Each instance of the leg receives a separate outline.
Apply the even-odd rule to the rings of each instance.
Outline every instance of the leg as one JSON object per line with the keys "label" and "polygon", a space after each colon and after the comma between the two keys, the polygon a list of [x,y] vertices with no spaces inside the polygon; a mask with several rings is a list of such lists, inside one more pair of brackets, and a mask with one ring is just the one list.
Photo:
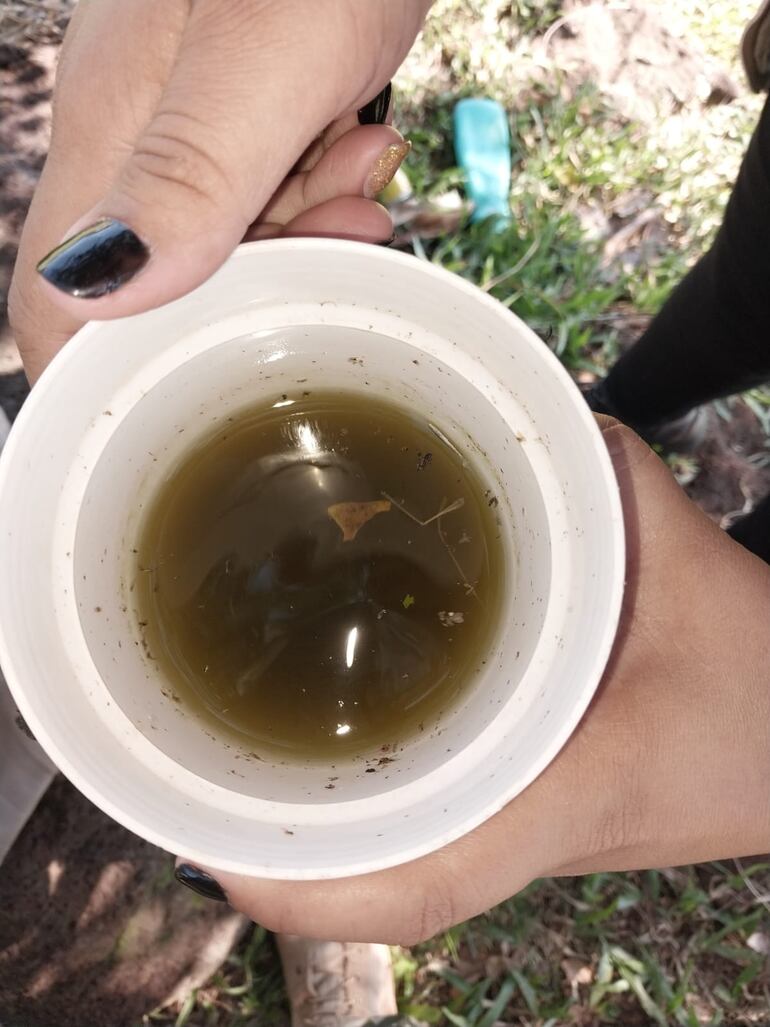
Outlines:
{"label": "leg", "polygon": [[612,414],[647,435],[661,422],[679,417],[696,406],[717,397],[738,392],[770,380],[770,132],[770,104],[768,100],[747,152],[713,247],[678,285],[644,335],[617,363],[606,378],[589,395],[589,404],[596,410]]}
{"label": "leg", "polygon": [[770,495],[768,495],[756,506],[752,512],[736,521],[729,530],[731,537],[766,562],[770,564]]}

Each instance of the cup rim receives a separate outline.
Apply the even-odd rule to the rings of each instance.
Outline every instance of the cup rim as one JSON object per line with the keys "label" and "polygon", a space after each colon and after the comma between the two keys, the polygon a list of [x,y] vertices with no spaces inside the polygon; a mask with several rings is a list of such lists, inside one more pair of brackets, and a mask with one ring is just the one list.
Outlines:
{"label": "cup rim", "polygon": [[[593,696],[610,655],[620,615],[624,585],[625,547],[620,496],[612,464],[600,431],[589,410],[577,393],[567,371],[539,337],[513,314],[477,287],[440,267],[399,252],[345,240],[327,239],[282,239],[243,244],[224,266],[250,259],[255,252],[262,257],[286,251],[293,253],[316,252],[333,259],[334,254],[358,250],[360,258],[378,263],[406,265],[466,295],[471,302],[484,304],[509,323],[514,322],[538,361],[554,376],[564,397],[584,425],[597,475],[597,489],[601,489],[610,511],[611,530],[606,539],[616,571],[607,604],[605,624],[596,651],[594,680],[585,681],[580,701],[573,704],[568,716],[561,716],[561,728],[531,764],[528,773],[476,811],[441,837],[441,846],[475,828],[528,786],[558,754],[582,717]],[[25,692],[21,662],[14,655],[11,625],[0,622],[0,663],[4,667],[9,686],[20,711],[46,751],[72,782],[93,802],[120,823],[163,848],[174,851],[173,838],[130,818],[91,779],[85,778],[53,741]],[[110,327],[111,322],[92,322],[83,327],[52,360],[35,386],[14,425],[0,461],[0,498],[14,486],[14,476],[24,461],[24,450],[34,436],[37,412],[56,392],[62,371]],[[228,870],[269,877],[334,877],[373,871],[422,856],[438,847],[434,844],[421,844],[385,862],[375,854],[350,866],[341,852],[341,865],[321,873],[287,873],[284,869],[218,859],[210,852],[185,850],[189,857]]]}

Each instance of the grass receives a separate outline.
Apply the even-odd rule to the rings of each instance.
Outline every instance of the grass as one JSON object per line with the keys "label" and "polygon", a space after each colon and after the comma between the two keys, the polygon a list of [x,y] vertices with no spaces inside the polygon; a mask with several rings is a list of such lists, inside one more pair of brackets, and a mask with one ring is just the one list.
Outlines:
{"label": "grass", "polygon": [[[601,271],[601,247],[583,228],[578,207],[581,191],[587,200],[607,186],[610,156],[605,156],[603,168],[594,163],[591,145],[584,133],[597,131],[593,115],[601,105],[599,99],[588,90],[565,101],[558,94],[533,97],[525,108],[514,113],[514,183],[511,195],[512,221],[503,232],[488,224],[463,225],[459,231],[422,247],[423,255],[483,287],[536,329],[572,367],[590,362],[597,345],[612,345],[612,332],[597,328],[602,316],[615,306],[625,292],[624,283]],[[431,166],[430,157],[442,159],[446,138],[451,138],[450,111],[453,98],[437,104],[431,128],[417,127],[411,135],[421,156],[414,173],[418,190],[429,197],[457,180],[457,172]],[[628,130],[620,126],[610,145],[617,154]],[[573,184],[581,180],[581,168],[586,168],[585,186],[573,191]]]}
{"label": "grass", "polygon": [[[715,865],[633,874],[598,874],[575,880],[537,882],[522,894],[459,929],[449,938],[396,963],[405,997],[404,1009],[424,1018],[427,1007],[458,1027],[488,1027],[499,1021],[523,1025],[590,1024],[704,1024],[759,1022],[766,1013],[766,958],[744,944],[766,918],[766,910],[748,897],[744,876],[763,876],[770,868],[767,863],[745,868],[741,877],[732,866]],[[753,985],[758,989],[753,1009],[747,999]]]}
{"label": "grass", "polygon": [[3,0],[0,4],[0,44],[7,46],[20,46],[30,42],[60,43],[73,7],[76,0]]}
{"label": "grass", "polygon": [[[460,1027],[592,1025],[715,1027],[720,1024],[767,1025],[769,987],[766,946],[769,942],[767,900],[758,890],[770,879],[770,862],[744,865],[720,863],[628,874],[596,874],[577,879],[543,880],[487,913],[415,949],[392,950],[401,1013],[422,1023]],[[194,995],[174,1014],[159,1012],[145,1019],[145,1024],[181,1027],[270,1027],[288,1022],[282,983],[273,946],[262,928],[257,927],[211,984]]]}
{"label": "grass", "polygon": [[284,1027],[288,1021],[285,993],[277,952],[270,936],[262,927],[255,926],[237,950],[232,953],[218,974],[203,988],[191,993],[180,1008],[173,1010],[158,1010],[142,1019],[142,1027],[172,1027]]}
{"label": "grass", "polygon": [[[590,85],[575,89],[557,67],[533,68],[530,45],[562,16],[561,0],[437,0],[425,33],[398,78],[399,124],[415,145],[407,168],[417,196],[425,200],[463,186],[451,149],[451,108],[459,97],[480,92],[502,100],[510,114],[514,166],[510,226],[500,233],[485,225],[466,225],[437,239],[415,239],[415,252],[477,283],[526,320],[577,374],[602,374],[643,314],[652,314],[712,238],[762,101],[744,92],[730,105],[684,109],[650,125],[627,121]],[[393,950],[401,1012],[425,1023],[458,1027],[593,1025],[757,1025],[770,1023],[770,863],[756,860],[538,882],[487,913],[413,950]],[[214,979],[177,1009],[158,1010],[144,1019],[144,1027],[279,1027],[288,1017],[278,960],[270,936],[256,926]],[[648,0],[675,31],[697,36],[705,50],[742,82],[735,54],[741,30],[756,0]],[[0,36],[6,42],[58,39],[70,0],[7,0],[0,11]],[[607,236],[647,209],[654,213],[652,238],[633,240],[608,259]],[[770,436],[770,392],[757,388],[745,400]]]}
{"label": "grass", "polygon": [[[625,301],[638,312],[654,313],[713,235],[758,114],[760,99],[746,94],[730,105],[681,111],[652,126],[624,121],[590,85],[575,91],[567,87],[557,68],[536,82],[491,72],[505,64],[498,51],[504,46],[521,47],[521,40],[503,31],[489,50],[479,46],[470,24],[490,31],[490,14],[527,6],[529,28],[542,31],[553,21],[554,7],[544,4],[544,20],[535,26],[525,0],[513,5],[470,0],[440,2],[419,54],[411,60],[417,67],[440,63],[446,74],[436,75],[442,88],[431,93],[414,71],[401,85],[402,126],[415,145],[409,168],[418,195],[433,196],[460,182],[451,151],[451,110],[458,97],[479,90],[504,102],[510,110],[514,166],[511,199],[512,227],[500,237],[481,226],[467,226],[450,238],[424,246],[424,255],[482,285],[512,268],[518,269],[491,291],[552,343],[569,366],[601,369],[614,359],[616,336],[606,315]],[[604,238],[588,224],[616,220],[619,211],[652,209],[660,231],[656,246],[641,256],[624,253],[609,267],[602,261]],[[710,4],[706,36],[711,56],[724,59],[736,46],[740,33],[731,3]],[[682,15],[674,21],[691,32],[694,18]],[[741,73],[733,60],[727,69],[738,79]],[[730,13],[720,34],[719,12]],[[685,12],[690,5],[680,1],[674,8]],[[455,49],[447,57],[447,34]]]}

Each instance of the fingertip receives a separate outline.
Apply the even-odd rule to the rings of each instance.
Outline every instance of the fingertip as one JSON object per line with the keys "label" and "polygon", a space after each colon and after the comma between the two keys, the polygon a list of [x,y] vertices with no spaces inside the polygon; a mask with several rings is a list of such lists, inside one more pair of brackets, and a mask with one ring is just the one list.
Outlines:
{"label": "fingertip", "polygon": [[381,151],[372,165],[363,187],[364,197],[373,198],[383,192],[392,181],[411,149],[411,141],[402,140],[390,144]]}
{"label": "fingertip", "polygon": [[339,195],[363,195],[369,198],[375,197],[391,180],[411,149],[411,144],[393,127],[386,125],[368,125],[353,128],[333,144],[308,174],[303,193],[304,200],[311,205]]}
{"label": "fingertip", "polygon": [[619,423],[616,418],[610,416],[602,413],[593,412],[593,416],[603,435],[610,428]]}
{"label": "fingertip", "polygon": [[632,429],[613,418],[602,415],[595,415],[600,426],[605,444],[612,460],[616,473],[634,468],[654,454],[650,448]]}
{"label": "fingertip", "polygon": [[177,861],[174,875],[176,880],[200,896],[217,902],[227,902],[227,895],[224,889],[212,873],[208,872],[193,864],[183,861]]}
{"label": "fingertip", "polygon": [[59,244],[38,262],[36,270],[43,293],[56,307],[78,322],[116,319],[149,310],[181,297],[201,284],[217,270],[239,243],[242,233],[237,227],[225,224],[205,231],[192,223],[185,238],[156,224],[141,210],[135,217],[91,216],[80,220]]}
{"label": "fingertip", "polygon": [[115,291],[141,271],[150,258],[149,248],[129,226],[116,218],[102,217],[85,227],[72,233],[37,263],[36,270],[46,281],[60,292],[76,298],[98,298]]}
{"label": "fingertip", "polygon": [[374,941],[377,929],[372,926],[364,910],[366,904],[359,900],[362,894],[362,878],[300,881],[266,879],[216,871],[210,871],[226,894],[231,907],[274,933],[300,935],[304,937],[340,941]]}

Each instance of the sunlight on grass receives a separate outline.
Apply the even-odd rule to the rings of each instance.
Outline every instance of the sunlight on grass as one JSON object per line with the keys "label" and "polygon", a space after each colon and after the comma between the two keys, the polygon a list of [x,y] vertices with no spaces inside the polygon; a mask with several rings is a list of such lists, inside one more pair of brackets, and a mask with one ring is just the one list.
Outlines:
{"label": "sunlight on grass", "polygon": [[[415,145],[408,168],[418,195],[433,196],[460,183],[451,148],[451,109],[459,96],[478,92],[498,98],[510,109],[514,164],[511,200],[514,217],[512,229],[500,238],[473,228],[424,248],[427,256],[481,285],[517,264],[535,242],[537,255],[492,292],[552,344],[570,367],[601,367],[614,357],[615,334],[603,316],[626,300],[637,310],[652,314],[713,237],[762,103],[746,91],[736,53],[746,5],[666,3],[666,23],[676,30],[693,35],[702,9],[704,31],[700,49],[724,63],[744,91],[732,104],[687,108],[647,126],[626,121],[611,109],[606,99],[588,85],[574,93],[567,89],[557,67],[536,82],[522,77],[511,52],[527,52],[526,36],[514,16],[519,5],[479,0],[439,0],[420,43],[397,82],[401,125]],[[655,250],[631,262],[619,260],[609,274],[601,259],[601,219],[615,220],[627,210],[651,209],[661,237]],[[544,19],[530,28],[541,32],[553,22],[554,9],[540,7]]]}

